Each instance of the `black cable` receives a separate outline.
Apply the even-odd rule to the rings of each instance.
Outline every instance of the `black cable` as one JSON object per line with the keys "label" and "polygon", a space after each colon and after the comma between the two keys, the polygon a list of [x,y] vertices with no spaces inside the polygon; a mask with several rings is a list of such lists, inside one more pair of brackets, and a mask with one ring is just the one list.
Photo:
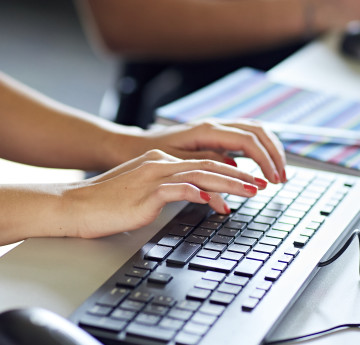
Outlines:
{"label": "black cable", "polygon": [[[323,330],[312,333],[307,334],[300,336],[290,338],[282,339],[267,342],[263,345],[274,345],[297,341],[313,337],[313,338],[322,335],[344,328],[360,328],[360,323],[350,323],[348,324],[342,324]],[[343,246],[339,249],[337,253],[329,259],[325,261],[318,263],[318,267],[322,268],[323,267],[328,265],[332,263],[340,257],[345,251],[349,246],[355,237],[358,236],[359,244],[359,251],[360,249],[360,229],[355,229]],[[360,261],[359,263],[359,275],[360,273]]]}
{"label": "black cable", "polygon": [[[355,237],[356,236],[358,236],[359,242],[359,250],[360,248],[360,230],[358,229],[357,229],[353,231],[349,238],[343,246],[334,256],[327,260],[323,262],[319,262],[318,265],[320,268],[328,265],[332,263],[340,257],[345,251],[351,243]],[[360,272],[360,262],[359,264],[359,274]]]}
{"label": "black cable", "polygon": [[356,323],[352,324],[345,324],[337,325],[333,327],[323,330],[317,332],[311,333],[304,335],[291,338],[284,339],[267,342],[266,341],[265,345],[276,345],[288,342],[292,342],[297,341],[308,338],[315,337],[338,330],[342,328],[360,328],[360,324]]}

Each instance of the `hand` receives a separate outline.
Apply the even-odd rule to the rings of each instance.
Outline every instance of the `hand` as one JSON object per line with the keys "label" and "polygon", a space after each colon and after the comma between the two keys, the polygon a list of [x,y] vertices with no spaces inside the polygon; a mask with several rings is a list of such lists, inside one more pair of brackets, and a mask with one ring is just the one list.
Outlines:
{"label": "hand", "polygon": [[[89,238],[104,236],[120,232],[136,229],[152,222],[159,214],[164,206],[170,202],[183,200],[203,204],[208,203],[217,213],[230,213],[229,207],[225,203],[219,193],[229,193],[249,197],[256,195],[258,188],[262,189],[266,187],[266,181],[242,172],[236,168],[229,165],[209,160],[182,160],[169,155],[158,150],[154,150],[125,163],[108,172],[91,179],[82,182],[64,193],[64,205],[72,205],[69,213],[65,213],[65,217],[71,217],[63,220],[74,229],[67,235]],[[75,229],[72,224],[76,224]]]}
{"label": "hand", "polygon": [[265,177],[272,183],[286,182],[285,166],[286,162],[284,150],[282,145],[276,136],[271,132],[262,127],[257,122],[244,120],[237,122],[205,122],[198,124],[177,125],[168,127],[161,131],[148,131],[142,141],[132,146],[136,149],[141,149],[135,153],[140,154],[145,151],[156,148],[160,149],[174,156],[184,159],[209,159],[233,165],[236,165],[235,161],[229,158],[227,154],[230,151],[236,152],[242,151],[245,156],[253,159],[261,168]]}

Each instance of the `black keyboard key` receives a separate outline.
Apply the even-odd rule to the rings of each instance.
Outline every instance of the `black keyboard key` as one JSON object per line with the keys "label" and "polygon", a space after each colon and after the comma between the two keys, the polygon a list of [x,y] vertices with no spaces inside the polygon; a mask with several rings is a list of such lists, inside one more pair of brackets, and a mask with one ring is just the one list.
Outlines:
{"label": "black keyboard key", "polygon": [[130,300],[125,300],[120,304],[120,308],[126,310],[137,312],[138,312],[144,308],[145,304],[146,303]]}
{"label": "black keyboard key", "polygon": [[217,291],[225,293],[227,293],[231,294],[236,295],[242,290],[242,286],[238,285],[231,284],[224,282],[225,283],[221,284],[217,290]]}
{"label": "black keyboard key", "polygon": [[225,251],[221,256],[222,259],[231,260],[238,262],[244,258],[244,254],[243,253],[239,253],[230,251]]}
{"label": "black keyboard key", "polygon": [[137,277],[140,278],[144,278],[148,276],[150,272],[150,270],[141,269],[137,268],[133,268],[129,270],[124,274],[127,276]]}
{"label": "black keyboard key", "polygon": [[211,242],[219,243],[228,245],[233,241],[233,237],[231,237],[220,235],[218,235],[218,234],[214,236],[211,240]]}
{"label": "black keyboard key", "polygon": [[200,257],[211,259],[216,259],[220,256],[220,252],[211,250],[203,249],[198,252],[197,256]]}
{"label": "black keyboard key", "polygon": [[160,284],[167,284],[172,278],[172,276],[170,274],[157,272],[152,272],[148,278],[148,282]]}
{"label": "black keyboard key", "polygon": [[123,288],[116,288],[111,289],[109,292],[104,294],[97,302],[97,304],[102,305],[113,307],[115,307],[121,303],[129,294],[130,290]]}
{"label": "black keyboard key", "polygon": [[153,297],[153,296],[150,292],[144,291],[134,291],[133,294],[132,292],[128,298],[130,300],[142,303],[146,303],[150,301]]}
{"label": "black keyboard key", "polygon": [[201,227],[214,230],[218,230],[222,225],[222,223],[220,222],[214,222],[206,220],[207,221],[204,221],[198,226]]}
{"label": "black keyboard key", "polygon": [[191,233],[194,235],[205,237],[209,238],[213,236],[216,232],[215,230],[209,229],[198,227]]}
{"label": "black keyboard key", "polygon": [[175,217],[173,221],[179,223],[177,224],[182,224],[192,226],[197,226],[209,213],[210,209],[208,205],[192,204],[190,203]]}
{"label": "black keyboard key", "polygon": [[225,283],[239,286],[243,287],[249,282],[249,278],[244,276],[239,276],[233,275],[235,276],[229,276],[225,279]]}
{"label": "black keyboard key", "polygon": [[143,269],[154,270],[158,265],[158,263],[153,261],[145,260],[140,260],[142,261],[135,262],[133,265],[134,267]]}
{"label": "black keyboard key", "polygon": [[246,256],[248,259],[257,260],[264,262],[267,261],[270,256],[271,255],[267,253],[257,252],[253,250]]}
{"label": "black keyboard key", "polygon": [[282,241],[281,239],[272,237],[264,236],[259,241],[259,243],[266,245],[269,245],[277,247],[282,243]]}
{"label": "black keyboard key", "polygon": [[111,318],[113,318],[125,321],[129,321],[133,319],[136,315],[136,312],[122,309],[118,308],[113,311],[111,315]]}
{"label": "black keyboard key", "polygon": [[175,335],[176,331],[169,329],[158,327],[160,326],[147,325],[136,323],[131,323],[126,330],[127,335],[134,336],[141,339],[149,339],[157,341],[166,343],[170,341]]}
{"label": "black keyboard key", "polygon": [[247,223],[243,222],[229,220],[229,221],[224,224],[224,228],[229,228],[237,230],[242,230],[246,227]]}
{"label": "black keyboard key", "polygon": [[204,279],[200,279],[195,285],[196,288],[206,289],[208,290],[212,290],[212,291],[216,289],[219,284],[219,282],[215,281],[208,280]]}
{"label": "black keyboard key", "polygon": [[234,274],[243,276],[248,277],[253,277],[261,267],[263,265],[263,261],[247,259],[240,261],[234,272]]}
{"label": "black keyboard key", "polygon": [[97,305],[95,305],[93,306],[87,310],[87,313],[99,316],[108,316],[112,310],[112,307]]}
{"label": "black keyboard key", "polygon": [[190,321],[186,323],[183,329],[184,332],[197,335],[202,336],[209,330],[209,325],[204,324],[200,324],[192,321]]}
{"label": "black keyboard key", "polygon": [[156,324],[160,321],[160,317],[156,315],[154,315],[143,313],[141,313],[136,316],[135,321],[137,323],[139,323],[152,326]]}
{"label": "black keyboard key", "polygon": [[177,320],[172,318],[165,317],[160,321],[159,325],[160,327],[170,329],[177,331],[181,329],[183,327],[184,323],[185,322],[181,320]]}
{"label": "black keyboard key", "polygon": [[171,307],[175,305],[176,302],[174,298],[169,296],[159,295],[152,300],[153,305],[154,304]]}
{"label": "black keyboard key", "polygon": [[235,229],[229,228],[223,227],[225,228],[220,229],[217,234],[219,235],[226,236],[234,238],[240,235],[241,231],[239,229]]}
{"label": "black keyboard key", "polygon": [[267,231],[270,227],[270,225],[266,224],[259,223],[253,222],[251,222],[247,227],[248,230],[254,230],[263,232]]}
{"label": "black keyboard key", "polygon": [[172,225],[168,230],[168,234],[171,235],[182,237],[185,237],[189,235],[194,228],[194,227],[186,225],[178,224],[174,225]]}
{"label": "black keyboard key", "polygon": [[201,336],[199,335],[193,334],[186,332],[179,332],[176,337],[175,340],[175,344],[178,345],[197,345],[201,339]]}
{"label": "black keyboard key", "polygon": [[220,252],[224,252],[226,250],[227,246],[226,244],[216,243],[212,242],[208,242],[204,247],[204,249],[206,249]]}
{"label": "black keyboard key", "polygon": [[242,310],[247,311],[251,311],[256,307],[259,302],[259,299],[255,298],[248,297],[244,302],[243,300],[242,306]]}
{"label": "black keyboard key", "polygon": [[273,229],[269,230],[266,234],[266,236],[280,239],[282,240],[286,238],[288,234],[288,232],[279,230],[274,230]]}
{"label": "black keyboard key", "polygon": [[135,288],[137,286],[141,283],[142,279],[137,277],[123,276],[124,277],[120,277],[117,282],[117,285],[131,288]]}
{"label": "black keyboard key", "polygon": [[210,295],[212,291],[210,290],[203,289],[194,287],[189,291],[188,292],[186,296],[187,299],[202,301],[206,300]]}
{"label": "black keyboard key", "polygon": [[259,216],[255,217],[254,222],[263,224],[272,225],[276,220],[276,218],[266,216],[262,215],[257,215]]}
{"label": "black keyboard key", "polygon": [[234,300],[235,296],[236,295],[232,294],[216,291],[211,295],[210,299],[209,299],[211,303],[223,305],[227,305],[231,303]]}
{"label": "black keyboard key", "polygon": [[207,219],[208,221],[224,223],[229,219],[229,215],[226,215],[214,213],[215,214],[210,215]]}
{"label": "black keyboard key", "polygon": [[251,247],[247,245],[237,244],[232,244],[228,247],[228,251],[232,252],[243,253],[241,254],[246,254],[250,251]]}
{"label": "black keyboard key", "polygon": [[309,241],[309,237],[307,236],[300,235],[295,238],[293,243],[295,247],[300,248],[304,247],[307,242]]}
{"label": "black keyboard key", "polygon": [[236,244],[244,245],[252,247],[257,243],[257,239],[248,237],[247,237],[240,236],[236,238],[234,242]]}
{"label": "black keyboard key", "polygon": [[252,238],[257,240],[261,238],[262,237],[264,233],[262,231],[252,230],[244,230],[241,235],[241,237],[247,237]]}
{"label": "black keyboard key", "polygon": [[121,320],[114,319],[109,317],[101,317],[93,315],[87,314],[86,314],[80,319],[79,324],[82,326],[86,327],[97,328],[103,330],[117,333],[123,330],[127,324],[125,321]]}
{"label": "black keyboard key", "polygon": [[211,280],[219,282],[221,282],[225,279],[226,275],[225,273],[216,272],[212,271],[207,271],[202,278],[202,279]]}
{"label": "black keyboard key", "polygon": [[276,249],[276,247],[274,246],[263,244],[259,243],[258,245],[257,243],[253,249],[253,250],[257,252],[268,253],[266,254],[272,255]]}
{"label": "black keyboard key", "polygon": [[294,256],[292,255],[286,254],[284,254],[280,256],[278,260],[280,262],[284,262],[288,264],[289,264],[294,260]]}
{"label": "black keyboard key", "polygon": [[199,312],[200,312],[211,315],[219,316],[224,312],[225,308],[224,306],[207,303],[205,303],[200,307]]}
{"label": "black keyboard key", "polygon": [[[174,319],[178,320],[185,321],[189,320],[193,314],[193,311],[189,310],[184,310],[176,307],[176,308],[171,309],[167,316]],[[199,303],[198,301],[194,301],[194,302]],[[193,301],[188,301],[191,302]]]}
{"label": "black keyboard key", "polygon": [[156,245],[155,246],[151,248],[149,252],[146,254],[145,254],[144,258],[149,260],[160,261],[164,260],[173,250],[173,248],[171,247]]}
{"label": "black keyboard key", "polygon": [[166,259],[167,263],[178,265],[183,265],[187,264],[192,257],[196,255],[197,252],[201,249],[201,245],[199,244],[191,243],[187,242],[183,242],[174,252],[170,254],[170,256]]}
{"label": "black keyboard key", "polygon": [[265,275],[265,280],[271,281],[273,282],[277,280],[280,276],[282,272],[278,270],[272,269],[270,269]]}
{"label": "black keyboard key", "polygon": [[201,305],[201,303],[197,301],[195,301],[183,300],[179,302],[176,307],[179,309],[193,312],[197,310],[198,310]]}
{"label": "black keyboard key", "polygon": [[185,239],[185,243],[186,242],[192,243],[199,244],[202,246],[206,244],[209,240],[208,237],[199,236],[197,235],[191,234]]}
{"label": "black keyboard key", "polygon": [[194,268],[208,270],[213,270],[215,271],[228,273],[232,271],[232,269],[236,266],[236,262],[234,261],[221,259],[221,258],[217,260],[205,259],[206,258],[195,257],[190,261],[189,266]]}
{"label": "black keyboard key", "polygon": [[199,324],[203,324],[211,326],[212,325],[216,322],[217,318],[217,316],[203,313],[202,312],[198,312],[194,314],[191,320],[191,321],[195,322]]}
{"label": "black keyboard key", "polygon": [[230,219],[233,221],[243,223],[250,223],[252,221],[253,217],[253,216],[246,215],[237,213],[238,214],[236,214]]}
{"label": "black keyboard key", "polygon": [[183,241],[183,237],[179,236],[171,235],[166,235],[168,236],[164,236],[158,243],[158,245],[166,246],[171,247],[176,247]]}

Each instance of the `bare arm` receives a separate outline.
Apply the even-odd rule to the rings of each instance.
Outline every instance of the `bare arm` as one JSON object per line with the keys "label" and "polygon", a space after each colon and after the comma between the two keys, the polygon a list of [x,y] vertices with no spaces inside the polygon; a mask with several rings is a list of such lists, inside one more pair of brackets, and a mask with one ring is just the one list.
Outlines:
{"label": "bare arm", "polygon": [[360,3],[356,0],[198,0],[79,0],[79,4],[86,19],[92,37],[96,37],[109,50],[129,57],[175,59],[214,57],[229,55],[246,51],[262,49],[305,37],[309,32],[316,33],[342,25],[355,17],[360,10]]}
{"label": "bare arm", "polygon": [[127,150],[123,149],[128,145],[128,140],[132,139],[142,132],[141,129],[116,125],[97,117],[54,101],[5,75],[0,72],[0,157],[10,160],[38,166],[92,170],[107,170],[129,158],[123,155]]}

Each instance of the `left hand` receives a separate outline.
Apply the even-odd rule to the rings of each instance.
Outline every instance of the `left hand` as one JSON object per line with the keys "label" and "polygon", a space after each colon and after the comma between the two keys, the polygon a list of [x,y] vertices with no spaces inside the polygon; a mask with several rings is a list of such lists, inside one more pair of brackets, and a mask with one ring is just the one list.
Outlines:
{"label": "left hand", "polygon": [[156,148],[182,159],[209,159],[234,165],[237,164],[226,154],[230,151],[235,152],[242,151],[245,156],[253,159],[260,167],[264,175],[270,182],[274,183],[285,182],[286,178],[285,168],[286,162],[284,150],[282,145],[279,140],[272,132],[268,131],[256,122],[244,120],[237,122],[220,122],[210,121],[194,124],[177,125],[166,127],[162,130],[152,130],[144,131],[145,135],[133,146],[134,156],[142,154],[145,151]]}

